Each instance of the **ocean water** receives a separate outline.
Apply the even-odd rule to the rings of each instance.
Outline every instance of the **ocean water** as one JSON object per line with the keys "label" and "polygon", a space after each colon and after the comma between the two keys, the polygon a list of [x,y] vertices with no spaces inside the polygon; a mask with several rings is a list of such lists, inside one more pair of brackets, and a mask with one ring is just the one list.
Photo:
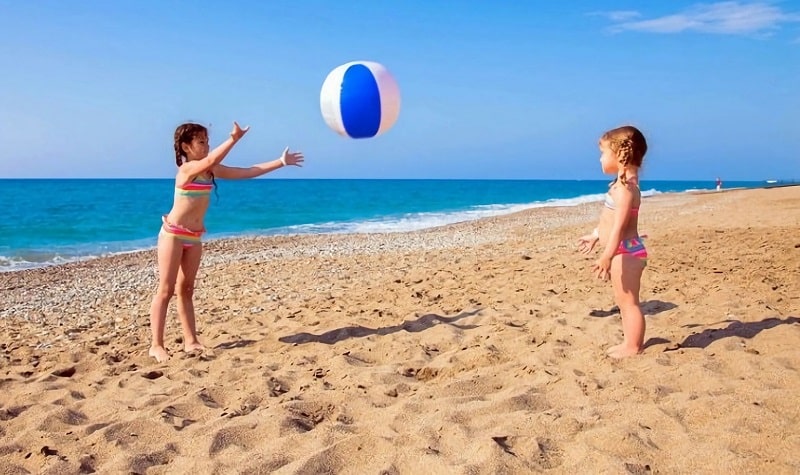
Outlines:
{"label": "ocean water", "polygon": [[[256,179],[237,181],[219,181],[206,219],[207,234],[205,240],[235,236],[322,233],[367,233],[409,231],[514,212],[532,207],[567,206],[602,200],[609,181],[533,180],[340,180]],[[0,221],[0,271],[38,267],[155,247],[162,216],[168,212],[172,204],[174,181],[169,179],[0,179],[0,202],[4,203],[5,218]],[[714,181],[642,181],[643,195],[714,188]],[[726,182],[725,187],[761,187],[764,182]]]}

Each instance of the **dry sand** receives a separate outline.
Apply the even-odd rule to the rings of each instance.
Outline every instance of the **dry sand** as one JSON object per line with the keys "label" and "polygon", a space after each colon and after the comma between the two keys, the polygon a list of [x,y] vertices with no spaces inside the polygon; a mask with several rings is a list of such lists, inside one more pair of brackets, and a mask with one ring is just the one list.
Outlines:
{"label": "dry sand", "polygon": [[614,311],[610,286],[591,277],[591,259],[575,252],[575,239],[593,227],[600,204],[558,209],[535,209],[512,215],[406,234],[254,238],[208,243],[195,296],[202,341],[211,349],[201,355],[184,355],[173,301],[166,329],[172,360],[161,365],[146,356],[149,342],[148,309],[154,286],[154,251],[144,252],[38,270],[0,274],[0,473],[339,473],[368,474],[625,473],[800,473],[800,187],[661,195],[644,200],[641,219],[650,255],[641,295],[648,325],[644,355],[621,361],[606,358],[604,348],[621,340],[620,316]]}

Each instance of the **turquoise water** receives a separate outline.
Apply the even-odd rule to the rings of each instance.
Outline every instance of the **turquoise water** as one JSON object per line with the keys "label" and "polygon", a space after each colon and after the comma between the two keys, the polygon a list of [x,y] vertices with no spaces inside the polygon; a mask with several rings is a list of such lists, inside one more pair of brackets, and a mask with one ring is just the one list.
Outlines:
{"label": "turquoise water", "polygon": [[[344,180],[258,179],[238,181],[219,181],[206,221],[207,239],[247,235],[392,232],[414,230],[512,212],[531,207],[572,205],[600,200],[607,189],[608,181],[512,180]],[[0,181],[0,202],[5,204],[5,217],[0,223],[0,271],[43,266],[80,259],[154,247],[162,216],[168,212],[172,203],[174,181],[170,179],[7,179]],[[714,181],[642,181],[644,195],[714,188]],[[763,182],[726,182],[725,187],[761,187]]]}

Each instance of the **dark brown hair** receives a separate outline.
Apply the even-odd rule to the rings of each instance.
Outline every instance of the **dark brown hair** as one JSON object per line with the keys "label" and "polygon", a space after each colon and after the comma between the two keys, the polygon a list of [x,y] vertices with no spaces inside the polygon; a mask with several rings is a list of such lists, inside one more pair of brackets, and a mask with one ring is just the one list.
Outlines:
{"label": "dark brown hair", "polygon": [[635,127],[628,125],[607,131],[601,138],[601,142],[607,143],[611,151],[614,153],[623,169],[623,173],[620,177],[622,183],[627,185],[624,167],[628,165],[641,167],[647,150],[647,143],[643,134]]}
{"label": "dark brown hair", "polygon": [[174,145],[176,164],[179,168],[183,163],[184,153],[181,146],[183,144],[190,144],[197,135],[205,134],[208,137],[208,132],[206,127],[202,125],[194,123],[184,123],[176,128],[174,135]]}
{"label": "dark brown hair", "polygon": [[[195,123],[184,123],[177,127],[174,134],[174,147],[176,164],[179,168],[184,163],[183,160],[185,155],[182,149],[182,144],[190,144],[198,135],[206,135],[208,138],[208,131],[205,126]],[[216,182],[213,172],[209,172],[211,176],[212,181],[216,194]]]}

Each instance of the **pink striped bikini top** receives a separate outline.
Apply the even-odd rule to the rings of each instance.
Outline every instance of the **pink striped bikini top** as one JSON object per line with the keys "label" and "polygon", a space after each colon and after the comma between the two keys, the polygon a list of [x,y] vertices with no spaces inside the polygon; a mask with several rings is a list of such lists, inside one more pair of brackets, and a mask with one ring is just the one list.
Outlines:
{"label": "pink striped bikini top", "polygon": [[175,193],[176,196],[198,197],[211,195],[210,194],[213,187],[213,177],[206,178],[199,175],[190,182],[180,187],[176,186]]}

